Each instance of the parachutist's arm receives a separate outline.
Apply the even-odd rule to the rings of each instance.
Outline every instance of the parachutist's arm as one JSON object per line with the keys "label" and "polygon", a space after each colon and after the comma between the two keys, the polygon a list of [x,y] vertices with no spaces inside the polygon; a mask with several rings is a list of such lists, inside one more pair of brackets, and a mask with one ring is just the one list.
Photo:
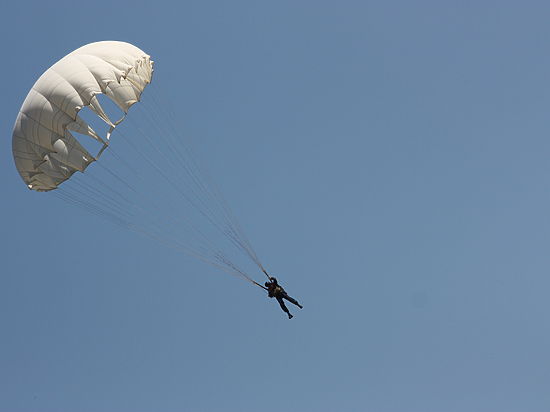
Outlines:
{"label": "parachutist's arm", "polygon": [[253,283],[265,290],[268,291],[268,288],[252,280]]}

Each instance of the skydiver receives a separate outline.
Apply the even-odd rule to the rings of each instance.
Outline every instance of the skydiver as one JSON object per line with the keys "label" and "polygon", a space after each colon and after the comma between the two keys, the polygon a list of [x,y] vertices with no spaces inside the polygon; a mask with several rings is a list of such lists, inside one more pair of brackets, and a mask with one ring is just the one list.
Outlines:
{"label": "skydiver", "polygon": [[284,302],[283,299],[285,299],[290,302],[302,309],[303,307],[298,301],[288,295],[284,289],[278,283],[275,277],[269,276],[270,281],[265,283],[266,289],[268,292],[268,296],[271,298],[275,297],[277,300],[282,310],[287,313],[289,319],[292,319],[293,315],[289,311]]}

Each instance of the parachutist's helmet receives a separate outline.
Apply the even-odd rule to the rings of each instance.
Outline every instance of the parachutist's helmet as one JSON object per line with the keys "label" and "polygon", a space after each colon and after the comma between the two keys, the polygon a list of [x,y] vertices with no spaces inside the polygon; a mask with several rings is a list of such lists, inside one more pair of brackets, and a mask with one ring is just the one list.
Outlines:
{"label": "parachutist's helmet", "polygon": [[277,283],[277,279],[274,277],[270,277],[271,282],[272,282],[276,284]]}

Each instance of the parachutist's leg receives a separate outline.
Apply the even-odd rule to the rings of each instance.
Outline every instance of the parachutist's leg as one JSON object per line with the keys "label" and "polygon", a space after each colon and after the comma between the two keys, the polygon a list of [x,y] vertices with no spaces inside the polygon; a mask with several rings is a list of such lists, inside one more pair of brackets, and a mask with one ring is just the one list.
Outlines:
{"label": "parachutist's leg", "polygon": [[303,306],[299,304],[297,300],[291,297],[287,294],[286,294],[282,297],[284,298],[290,302],[297,306],[301,309],[303,308]]}
{"label": "parachutist's leg", "polygon": [[277,296],[276,298],[282,310],[287,313],[287,314],[289,318],[290,319],[294,316],[290,314],[290,313],[284,302],[282,297]]}

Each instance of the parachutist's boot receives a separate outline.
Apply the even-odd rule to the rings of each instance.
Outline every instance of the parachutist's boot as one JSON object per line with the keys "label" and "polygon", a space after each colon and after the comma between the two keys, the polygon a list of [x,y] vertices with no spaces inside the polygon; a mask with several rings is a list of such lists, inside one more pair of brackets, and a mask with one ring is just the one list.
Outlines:
{"label": "parachutist's boot", "polygon": [[303,309],[303,306],[302,305],[298,303],[298,305],[297,306],[301,309]]}
{"label": "parachutist's boot", "polygon": [[289,313],[288,314],[288,318],[291,319],[293,318],[293,315]]}

